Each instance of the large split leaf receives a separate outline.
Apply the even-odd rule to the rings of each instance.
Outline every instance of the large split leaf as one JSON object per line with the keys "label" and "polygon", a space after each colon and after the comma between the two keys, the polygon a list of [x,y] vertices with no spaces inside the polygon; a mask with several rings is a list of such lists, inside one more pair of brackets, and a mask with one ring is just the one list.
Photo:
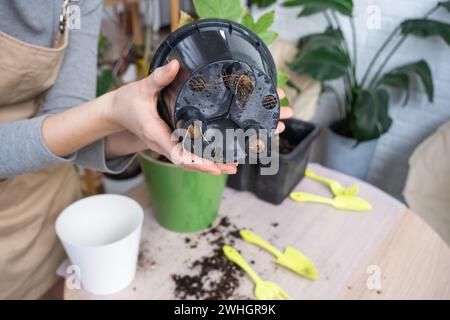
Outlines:
{"label": "large split leaf", "polygon": [[320,47],[325,46],[335,46],[339,47],[341,45],[343,38],[341,31],[339,29],[327,28],[324,32],[320,33],[316,33],[307,35],[299,39],[297,47],[300,51],[306,51]]}
{"label": "large split leaf", "polygon": [[437,36],[441,37],[449,46],[450,44],[450,24],[445,23],[440,21],[428,19],[411,19],[409,20],[405,20],[401,25],[401,30],[402,34],[407,35],[412,35],[420,37],[424,37]]}
{"label": "large split leaf", "polygon": [[450,1],[442,1],[438,3],[438,5],[444,8],[448,11],[450,12]]}
{"label": "large split leaf", "polygon": [[241,5],[240,0],[193,0],[196,12],[200,19],[213,18],[217,18],[230,20],[235,21],[239,21],[242,16],[244,9]]}
{"label": "large split leaf", "polygon": [[291,0],[283,2],[283,6],[288,7],[293,7],[300,6],[304,9],[300,12],[299,16],[307,16],[326,10],[330,9],[335,10],[346,16],[351,16],[353,9],[353,0]]}
{"label": "large split leaf", "polygon": [[388,131],[392,123],[392,120],[388,114],[389,96],[385,89],[376,89],[374,90],[361,90],[355,94],[356,99],[352,107],[349,117],[349,122],[350,128],[354,135],[354,138],[359,142],[367,141],[378,138],[384,133]]}
{"label": "large split leaf", "polygon": [[305,52],[301,52],[293,61],[289,63],[289,67],[297,73],[300,74],[307,74],[316,80],[321,81],[335,79],[343,75],[347,70],[350,65],[350,60],[347,54],[338,47],[336,46],[328,46],[324,47],[319,47]]}
{"label": "large split leaf", "polygon": [[409,96],[410,80],[410,76],[417,76],[420,80],[424,87],[429,101],[433,103],[434,89],[433,80],[431,70],[429,66],[425,60],[421,60],[416,62],[410,63],[396,68],[387,73],[380,79],[379,84],[381,84],[405,91],[406,94],[405,105]]}
{"label": "large split leaf", "polygon": [[256,4],[258,7],[263,8],[267,7],[275,3],[276,3],[277,0],[250,0],[250,2]]}

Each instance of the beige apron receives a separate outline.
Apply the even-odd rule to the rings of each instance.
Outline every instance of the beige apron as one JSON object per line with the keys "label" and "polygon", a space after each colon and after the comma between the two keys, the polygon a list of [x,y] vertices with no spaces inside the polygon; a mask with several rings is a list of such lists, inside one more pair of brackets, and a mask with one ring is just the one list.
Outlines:
{"label": "beige apron", "polygon": [[[54,223],[57,216],[66,206],[81,196],[79,180],[72,164],[64,164],[50,167],[40,171],[9,178],[0,182],[0,299],[11,298],[35,299],[40,297],[48,291],[58,278],[55,273],[58,266],[65,258],[65,254],[54,230]],[[30,118],[36,115],[45,92],[55,83],[63,58],[68,39],[68,31],[63,24],[55,39],[53,49],[27,44],[0,31],[0,122],[4,122]]]}

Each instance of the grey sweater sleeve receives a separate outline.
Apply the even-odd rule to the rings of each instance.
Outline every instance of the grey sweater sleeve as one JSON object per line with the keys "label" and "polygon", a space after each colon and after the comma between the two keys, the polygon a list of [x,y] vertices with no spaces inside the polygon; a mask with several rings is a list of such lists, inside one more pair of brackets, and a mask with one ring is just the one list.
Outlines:
{"label": "grey sweater sleeve", "polygon": [[[66,51],[61,69],[55,84],[47,93],[39,113],[36,118],[8,123],[0,123],[0,178],[12,176],[40,169],[53,164],[71,161],[82,166],[112,173],[118,173],[124,170],[132,160],[134,156],[121,157],[108,162],[105,157],[105,138],[79,150],[70,156],[63,158],[54,155],[47,147],[43,139],[41,129],[43,120],[48,116],[81,104],[95,98],[96,78],[97,45],[101,16],[101,0],[86,0],[75,3],[81,8],[81,29],[69,30],[69,43]],[[62,1],[46,0],[47,6],[39,6],[33,7],[28,0],[15,0],[1,4],[0,17],[3,21],[0,25],[2,31],[10,25],[12,35],[24,41],[39,45],[50,45],[57,28],[57,19]],[[34,24],[14,28],[14,24],[21,23],[14,11],[19,11],[21,19],[30,19]],[[49,16],[49,7],[53,7],[51,20]],[[39,37],[41,32],[47,32],[46,36]],[[9,24],[3,19],[10,19]]]}

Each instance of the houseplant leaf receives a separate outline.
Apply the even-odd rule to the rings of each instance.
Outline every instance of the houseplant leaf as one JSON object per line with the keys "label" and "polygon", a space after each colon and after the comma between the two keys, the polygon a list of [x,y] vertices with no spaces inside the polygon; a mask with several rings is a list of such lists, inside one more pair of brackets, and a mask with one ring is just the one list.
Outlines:
{"label": "houseplant leaf", "polygon": [[267,30],[272,26],[275,16],[275,11],[271,11],[261,16],[255,23],[252,15],[248,14],[245,14],[242,19],[241,23],[246,27],[257,34],[266,45],[268,45],[274,41],[278,35],[276,32],[271,31]]}
{"label": "houseplant leaf", "polygon": [[290,68],[299,74],[309,74],[313,79],[321,81],[335,79],[343,75],[350,65],[350,59],[338,46],[329,46],[327,47],[319,47],[300,54],[295,57],[293,61],[288,64]]}
{"label": "houseplant leaf", "polygon": [[450,12],[450,1],[443,1],[441,2],[440,3],[439,1],[438,6],[444,7],[446,10]]}
{"label": "houseplant leaf", "polygon": [[386,74],[380,79],[379,83],[407,91],[407,97],[409,94],[409,77],[413,75],[418,76],[422,83],[425,89],[429,102],[433,102],[434,92],[434,88],[431,70],[429,66],[425,60],[421,60],[416,62],[400,66],[392,70]]}
{"label": "houseplant leaf", "polygon": [[288,7],[303,6],[303,11],[298,16],[307,16],[329,9],[335,10],[346,16],[351,16],[353,8],[353,0],[290,0],[284,2],[282,6]]}
{"label": "houseplant leaf", "polygon": [[349,119],[350,123],[349,124],[356,140],[360,142],[376,139],[389,130],[392,123],[392,120],[388,113],[389,96],[385,89],[376,89],[374,90],[360,90],[356,95],[356,99],[351,111]]}
{"label": "houseplant leaf", "polygon": [[287,83],[289,79],[288,75],[283,71],[279,69],[277,71],[277,87],[280,88],[284,88]]}
{"label": "houseplant leaf", "polygon": [[425,19],[411,19],[409,20],[405,20],[401,25],[401,31],[403,35],[412,35],[420,37],[438,36],[442,38],[450,46],[450,24],[449,24],[435,20]]}
{"label": "houseplant leaf", "polygon": [[240,3],[240,0],[193,0],[196,12],[200,19],[213,18],[228,19],[226,20],[238,21],[242,16],[244,10]]}
{"label": "houseplant leaf", "polygon": [[406,105],[409,99],[409,76],[403,73],[387,73],[379,80],[379,84],[391,87],[405,92],[405,98],[403,104],[404,105]]}
{"label": "houseplant leaf", "polygon": [[340,46],[342,39],[342,34],[339,29],[327,28],[324,32],[320,33],[316,33],[307,35],[299,39],[297,47],[300,51],[304,51],[324,46]]}
{"label": "houseplant leaf", "polygon": [[102,70],[100,74],[98,75],[97,75],[96,96],[100,96],[104,94],[108,91],[111,86],[113,82],[113,73],[112,69],[109,68]]}
{"label": "houseplant leaf", "polygon": [[276,3],[277,0],[252,0],[249,2],[256,4],[258,7],[263,8],[267,7],[275,3]]}
{"label": "houseplant leaf", "polygon": [[[289,79],[288,75],[283,71],[279,69],[277,71],[277,87],[283,89],[286,85],[288,83]],[[283,106],[287,106],[289,105],[289,101],[287,97],[286,97],[280,101],[280,105]]]}

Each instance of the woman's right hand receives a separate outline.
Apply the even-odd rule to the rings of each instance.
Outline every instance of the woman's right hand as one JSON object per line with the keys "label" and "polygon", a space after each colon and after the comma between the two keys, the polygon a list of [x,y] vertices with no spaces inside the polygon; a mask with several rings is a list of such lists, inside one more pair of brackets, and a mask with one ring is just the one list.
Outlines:
{"label": "woman's right hand", "polygon": [[132,135],[127,134],[128,141],[133,142],[133,136],[141,141],[134,141],[137,145],[141,143],[143,149],[150,149],[158,153],[163,155],[177,165],[186,169],[190,170],[206,172],[217,175],[224,173],[232,174],[236,172],[236,168],[237,164],[220,164],[204,159],[184,150],[182,146],[178,141],[174,141],[171,137],[172,132],[168,126],[160,116],[157,110],[157,101],[159,92],[174,80],[179,69],[179,62],[173,59],[170,63],[157,69],[149,76],[145,79],[128,84],[108,94],[114,95],[108,100],[112,102],[106,106],[105,104],[104,118],[107,119],[112,131],[118,132],[123,131],[130,131]]}

